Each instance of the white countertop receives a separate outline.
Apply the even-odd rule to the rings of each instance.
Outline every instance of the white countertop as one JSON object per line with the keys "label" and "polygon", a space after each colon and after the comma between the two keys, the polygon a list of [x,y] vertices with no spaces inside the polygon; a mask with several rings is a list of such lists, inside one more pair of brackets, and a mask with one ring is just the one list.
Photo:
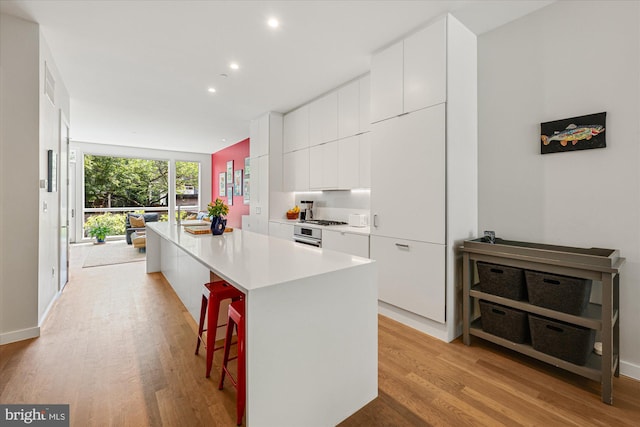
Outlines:
{"label": "white countertop", "polygon": [[330,231],[334,231],[344,233],[358,234],[365,235],[370,235],[370,226],[362,227],[355,227],[347,225],[340,225],[324,226],[316,224],[307,223],[303,223],[298,220],[276,219],[270,219],[270,222],[275,222],[294,225],[298,224],[301,225],[312,228],[317,228]]}
{"label": "white countertop", "polygon": [[237,229],[219,236],[209,234],[197,235],[185,232],[183,228],[166,222],[153,222],[146,225],[162,237],[174,243],[220,276],[248,292],[257,289],[349,268],[373,262],[368,259],[332,251],[324,251],[318,248],[297,244],[291,241]]}

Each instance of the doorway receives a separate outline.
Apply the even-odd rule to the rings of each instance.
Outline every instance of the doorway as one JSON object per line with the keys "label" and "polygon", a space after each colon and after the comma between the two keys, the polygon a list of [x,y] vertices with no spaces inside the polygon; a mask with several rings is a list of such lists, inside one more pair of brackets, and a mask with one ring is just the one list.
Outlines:
{"label": "doorway", "polygon": [[60,182],[59,189],[59,251],[59,277],[58,292],[62,290],[68,281],[69,273],[69,205],[68,201],[69,189],[69,125],[67,120],[62,111],[60,109],[59,126],[60,131],[59,144],[59,178]]}

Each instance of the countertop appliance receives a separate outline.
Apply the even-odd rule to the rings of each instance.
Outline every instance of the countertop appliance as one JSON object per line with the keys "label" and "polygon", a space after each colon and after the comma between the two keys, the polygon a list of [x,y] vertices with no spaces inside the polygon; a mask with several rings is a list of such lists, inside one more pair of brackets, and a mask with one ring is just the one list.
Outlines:
{"label": "countertop appliance", "polygon": [[314,201],[301,201],[300,203],[306,206],[304,210],[301,215],[301,218],[307,220],[312,220],[313,218],[313,212],[312,210]]}
{"label": "countertop appliance", "polygon": [[366,215],[362,214],[350,214],[348,224],[353,227],[364,227],[367,225],[366,220]]}
{"label": "countertop appliance", "polygon": [[317,247],[322,247],[322,230],[318,228],[312,227],[308,227],[303,224],[295,224],[293,237],[295,242]]}

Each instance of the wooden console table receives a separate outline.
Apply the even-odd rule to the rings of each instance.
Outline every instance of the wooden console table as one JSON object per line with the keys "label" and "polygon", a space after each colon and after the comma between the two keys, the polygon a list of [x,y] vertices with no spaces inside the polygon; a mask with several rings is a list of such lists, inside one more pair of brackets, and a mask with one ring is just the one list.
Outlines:
{"label": "wooden console table", "polygon": [[[460,249],[463,255],[463,340],[466,345],[470,345],[470,336],[474,335],[574,373],[601,382],[601,401],[612,405],[612,378],[619,375],[619,271],[626,259],[619,256],[619,250],[591,248],[587,249],[519,242],[495,239],[495,244],[488,243],[482,238],[464,242]],[[583,367],[536,350],[529,344],[518,344],[488,333],[482,330],[477,310],[474,310],[474,301],[481,299],[550,318],[596,330],[596,340],[602,341],[602,356],[592,353]],[[602,304],[590,304],[583,314],[579,316],[569,314],[534,305],[524,301],[513,300],[482,292],[475,283],[474,261],[480,261],[548,273],[594,280],[602,282]]]}

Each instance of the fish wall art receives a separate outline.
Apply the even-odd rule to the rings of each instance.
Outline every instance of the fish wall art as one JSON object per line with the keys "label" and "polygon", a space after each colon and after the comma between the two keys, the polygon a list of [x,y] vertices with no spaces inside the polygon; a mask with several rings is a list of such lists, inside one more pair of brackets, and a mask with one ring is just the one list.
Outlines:
{"label": "fish wall art", "polygon": [[541,154],[581,150],[606,147],[605,133],[606,129],[605,123],[606,119],[606,112],[598,113],[549,122],[541,123]]}

